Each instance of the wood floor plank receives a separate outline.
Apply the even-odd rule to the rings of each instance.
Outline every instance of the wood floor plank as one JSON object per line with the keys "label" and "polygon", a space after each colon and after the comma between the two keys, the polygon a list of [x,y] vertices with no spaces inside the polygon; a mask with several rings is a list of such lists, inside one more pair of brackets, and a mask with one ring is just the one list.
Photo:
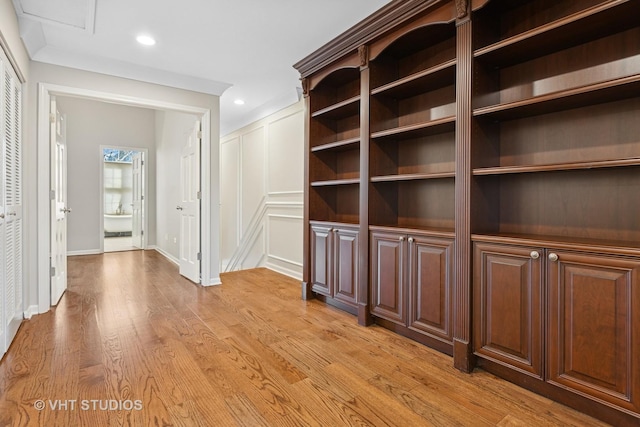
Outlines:
{"label": "wood floor plank", "polygon": [[[355,317],[316,300],[302,301],[299,282],[263,268],[222,274],[222,286],[200,287],[179,276],[176,266],[152,250],[69,257],[69,286],[57,307],[23,323],[11,347],[0,363],[0,426],[240,426],[536,426],[606,426],[596,420],[478,370],[469,375],[454,370],[451,358],[379,327],[360,327]],[[96,402],[98,406],[89,410],[50,407],[58,401]],[[140,409],[107,408],[128,401],[141,401]],[[40,399],[47,405],[40,411],[35,406]]]}

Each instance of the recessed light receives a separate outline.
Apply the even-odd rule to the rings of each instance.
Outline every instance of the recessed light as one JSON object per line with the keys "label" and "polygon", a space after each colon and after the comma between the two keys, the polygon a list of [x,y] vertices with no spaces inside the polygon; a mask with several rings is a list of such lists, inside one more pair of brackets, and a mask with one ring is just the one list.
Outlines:
{"label": "recessed light", "polygon": [[152,46],[156,44],[156,40],[151,37],[147,35],[139,35],[136,39],[138,43],[139,43],[146,46]]}
{"label": "recessed light", "polygon": [[244,105],[245,103],[245,101],[241,99],[236,99],[234,102],[234,104],[239,105]]}

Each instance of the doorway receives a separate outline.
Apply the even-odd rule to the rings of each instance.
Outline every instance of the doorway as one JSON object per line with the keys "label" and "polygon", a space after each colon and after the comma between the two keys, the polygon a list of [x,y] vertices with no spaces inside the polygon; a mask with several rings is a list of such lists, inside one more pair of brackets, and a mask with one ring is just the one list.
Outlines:
{"label": "doorway", "polygon": [[146,150],[142,150],[115,146],[107,147],[101,146],[102,168],[102,173],[100,190],[102,195],[102,230],[103,248],[104,252],[112,252],[145,249],[146,208],[145,203],[145,166]]}
{"label": "doorway", "polygon": [[[38,175],[37,205],[49,205],[50,189],[48,174],[50,170],[49,130],[47,124],[50,118],[49,103],[51,96],[58,95],[105,101],[120,104],[166,111],[174,111],[197,115],[202,121],[202,156],[200,184],[201,204],[201,219],[200,240],[201,254],[198,258],[202,259],[200,285],[207,286],[220,284],[217,256],[218,238],[217,228],[215,228],[219,198],[212,181],[217,182],[217,176],[212,173],[212,166],[218,163],[217,145],[212,144],[212,112],[209,108],[135,97],[129,94],[116,94],[88,89],[44,83],[38,83],[38,149],[37,164],[38,170],[45,173]],[[49,246],[50,211],[39,209],[36,214],[39,227],[43,232],[37,233],[38,287],[38,312],[43,313],[49,310],[51,289]]]}

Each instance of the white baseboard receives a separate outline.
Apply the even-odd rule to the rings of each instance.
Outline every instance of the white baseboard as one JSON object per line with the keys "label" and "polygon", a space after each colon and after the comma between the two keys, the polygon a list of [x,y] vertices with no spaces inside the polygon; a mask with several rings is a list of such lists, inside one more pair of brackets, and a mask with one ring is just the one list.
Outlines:
{"label": "white baseboard", "polygon": [[148,246],[147,249],[152,250],[154,250],[159,253],[173,263],[179,266],[179,260],[175,257],[157,246]]}
{"label": "white baseboard", "polygon": [[289,269],[286,268],[272,263],[267,262],[265,266],[267,268],[278,273],[282,274],[297,280],[302,280],[302,275],[300,272]]}
{"label": "white baseboard", "polygon": [[213,286],[217,286],[222,285],[222,283],[220,277],[214,277],[216,278],[212,278],[207,282],[203,281],[202,284],[202,286],[206,287]]}
{"label": "white baseboard", "polygon": [[38,314],[39,314],[39,312],[38,305],[32,305],[28,307],[27,308],[23,314],[25,319],[31,319],[32,316]]}
{"label": "white baseboard", "polygon": [[93,249],[89,250],[68,251],[67,252],[67,256],[72,256],[91,255],[101,254],[104,252],[99,249]]}

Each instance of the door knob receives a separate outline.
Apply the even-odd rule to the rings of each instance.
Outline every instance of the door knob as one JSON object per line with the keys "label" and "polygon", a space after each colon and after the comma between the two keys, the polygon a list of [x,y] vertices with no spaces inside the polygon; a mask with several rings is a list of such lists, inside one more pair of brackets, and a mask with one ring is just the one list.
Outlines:
{"label": "door knob", "polygon": [[177,206],[176,209],[182,211],[183,209],[183,207],[181,206]]}

